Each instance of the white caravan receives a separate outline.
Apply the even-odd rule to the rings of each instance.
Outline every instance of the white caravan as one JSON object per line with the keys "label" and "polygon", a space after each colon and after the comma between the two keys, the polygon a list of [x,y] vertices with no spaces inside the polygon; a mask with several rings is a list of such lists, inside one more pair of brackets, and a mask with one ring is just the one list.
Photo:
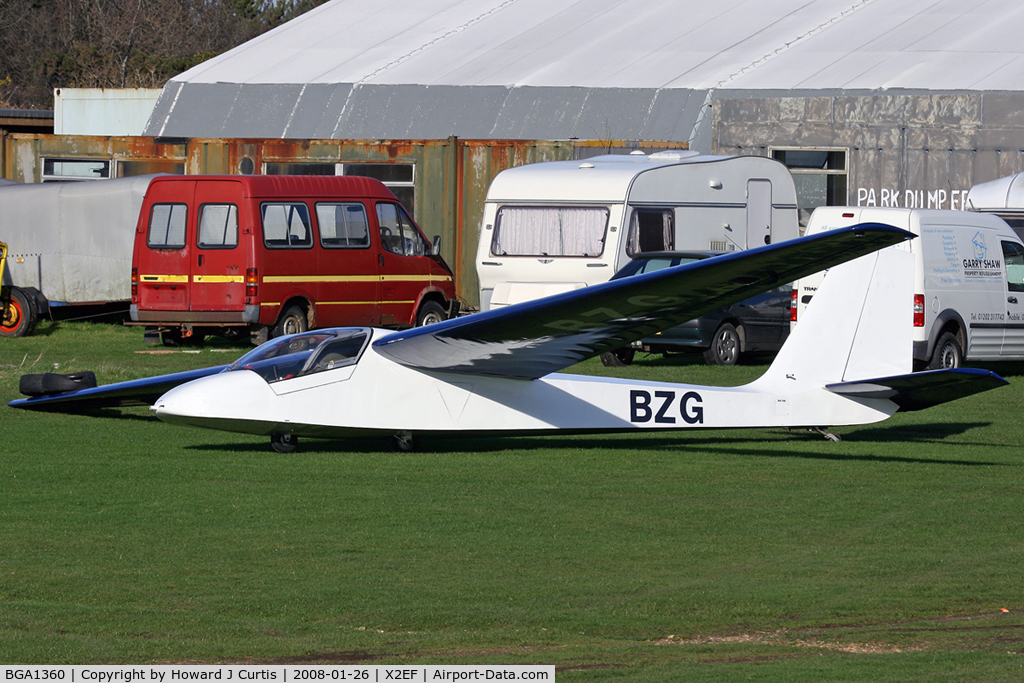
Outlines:
{"label": "white caravan", "polygon": [[[912,321],[915,365],[933,368],[956,368],[964,361],[1024,360],[1024,243],[999,216],[964,211],[861,207],[820,207],[813,212],[805,234],[810,235],[862,223],[884,223],[912,232],[917,238],[891,248],[909,251],[914,255],[914,313]],[[795,320],[799,320],[822,280],[824,274],[818,273],[798,280],[794,292]]]}
{"label": "white caravan", "polygon": [[783,164],[762,156],[705,156],[689,151],[647,154],[637,151],[627,155],[605,155],[582,160],[530,164],[502,171],[492,182],[486,197],[477,257],[481,311],[514,304],[607,281],[634,253],[677,250],[733,252],[799,237],[796,194],[793,179]]}

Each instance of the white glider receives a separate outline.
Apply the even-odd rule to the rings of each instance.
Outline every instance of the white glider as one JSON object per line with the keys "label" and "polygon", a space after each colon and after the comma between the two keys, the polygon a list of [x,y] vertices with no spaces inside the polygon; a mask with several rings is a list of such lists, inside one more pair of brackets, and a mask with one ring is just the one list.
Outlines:
{"label": "white glider", "polygon": [[[417,437],[611,432],[705,428],[796,427],[817,428],[878,422],[898,411],[920,409],[1007,383],[990,371],[963,369],[913,373],[910,328],[913,298],[911,254],[891,246],[912,236],[893,227],[871,224],[834,231],[619,280],[547,298],[399,332],[370,328],[325,329],[275,339],[251,351],[230,366],[17,400],[10,406],[46,410],[71,410],[154,401],[151,409],[164,422],[269,436],[275,451],[290,452],[300,437],[393,437],[400,448],[412,448]],[[756,293],[833,265],[807,312],[765,374],[745,387],[716,387],[562,374],[559,370]]]}

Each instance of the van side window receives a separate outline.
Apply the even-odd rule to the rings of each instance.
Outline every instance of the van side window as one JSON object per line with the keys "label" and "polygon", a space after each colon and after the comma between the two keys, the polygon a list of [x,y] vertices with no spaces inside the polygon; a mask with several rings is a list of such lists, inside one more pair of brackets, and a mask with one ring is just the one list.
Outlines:
{"label": "van side window", "polygon": [[312,246],[310,217],[307,206],[300,202],[282,202],[278,203],[265,203],[261,206],[264,243],[269,248],[307,248]]}
{"label": "van side window", "polygon": [[1008,291],[1017,292],[1024,292],[1024,248],[1019,244],[1011,242],[1002,241],[1002,249],[1005,263]]}
{"label": "van side window", "polygon": [[501,206],[498,211],[490,252],[495,256],[563,256],[596,257],[603,253],[610,211],[603,207],[539,207]]}
{"label": "van side window", "polygon": [[674,217],[672,209],[636,209],[632,212],[627,249],[627,254],[631,256],[644,252],[669,251],[674,250]]}
{"label": "van side window", "polygon": [[429,253],[429,246],[404,210],[400,205],[391,203],[377,203],[376,208],[381,235],[381,243],[384,249],[395,254],[414,256],[421,256]]}
{"label": "van side window", "polygon": [[319,226],[321,245],[327,248],[366,248],[370,244],[367,215],[365,207],[360,203],[317,203],[316,208],[317,221]]}
{"label": "van side window", "polygon": [[183,204],[154,204],[151,212],[147,235],[147,244],[150,248],[159,249],[183,249],[185,245],[185,240],[187,205]]}
{"label": "van side window", "polygon": [[230,204],[203,204],[200,209],[198,246],[202,248],[235,248],[238,244],[238,211],[237,206]]}

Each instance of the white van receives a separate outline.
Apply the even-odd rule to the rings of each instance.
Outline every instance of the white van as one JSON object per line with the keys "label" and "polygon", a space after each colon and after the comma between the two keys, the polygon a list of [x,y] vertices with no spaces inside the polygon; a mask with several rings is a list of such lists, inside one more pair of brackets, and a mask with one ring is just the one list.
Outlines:
{"label": "white van", "polygon": [[535,163],[506,170],[494,177],[486,198],[477,257],[481,311],[605,282],[635,253],[660,251],[736,251],[799,237],[796,191],[792,177],[783,164],[763,156],[703,156],[691,151],[645,154],[639,151],[626,155],[606,155],[583,160]]}
{"label": "white van", "polygon": [[[908,250],[915,255],[915,289],[913,309],[914,347],[915,365],[931,368],[958,368],[963,361],[1006,360],[1024,360],[1024,245],[1012,229],[998,216],[964,211],[861,207],[820,207],[813,212],[805,234],[812,234],[862,223],[884,223],[912,232],[917,238],[890,248]],[[819,273],[800,280],[795,284],[792,320],[797,321],[803,309],[811,300],[824,274]]]}

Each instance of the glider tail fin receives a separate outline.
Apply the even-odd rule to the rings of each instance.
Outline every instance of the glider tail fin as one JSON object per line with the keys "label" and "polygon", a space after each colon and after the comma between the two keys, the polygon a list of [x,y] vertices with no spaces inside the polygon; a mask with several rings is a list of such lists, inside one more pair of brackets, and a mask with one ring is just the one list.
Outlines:
{"label": "glider tail fin", "polygon": [[772,386],[798,389],[816,385],[852,399],[889,399],[902,411],[918,410],[1007,384],[1004,379],[987,370],[963,369],[913,373],[913,256],[908,252],[893,248],[887,248],[830,269],[814,298],[763,379]]}
{"label": "glider tail fin", "polygon": [[912,315],[913,308],[913,257],[909,252],[887,248],[829,269],[811,303],[765,375],[766,380],[785,382],[788,386],[813,384],[818,385],[911,373],[913,360]]}

